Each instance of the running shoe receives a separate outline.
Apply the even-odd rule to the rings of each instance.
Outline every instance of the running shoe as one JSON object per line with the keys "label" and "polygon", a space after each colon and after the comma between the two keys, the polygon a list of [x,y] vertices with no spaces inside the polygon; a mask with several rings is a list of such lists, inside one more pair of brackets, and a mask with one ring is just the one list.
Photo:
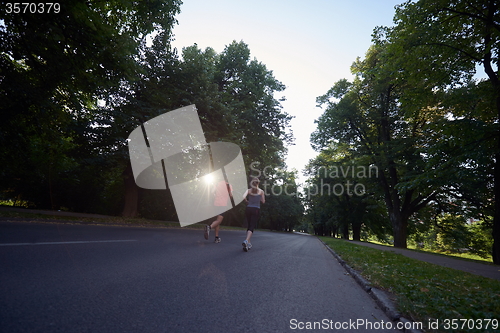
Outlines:
{"label": "running shoe", "polygon": [[215,237],[215,243],[220,243],[221,242],[221,238],[219,237]]}
{"label": "running shoe", "polygon": [[251,243],[247,243],[247,248],[249,251],[252,247],[252,244]]}
{"label": "running shoe", "polygon": [[207,241],[208,240],[211,227],[209,226],[211,225],[207,225],[205,226],[204,237]]}
{"label": "running shoe", "polygon": [[243,248],[244,251],[247,252],[249,248],[248,246],[249,244],[247,240],[244,240],[242,244]]}

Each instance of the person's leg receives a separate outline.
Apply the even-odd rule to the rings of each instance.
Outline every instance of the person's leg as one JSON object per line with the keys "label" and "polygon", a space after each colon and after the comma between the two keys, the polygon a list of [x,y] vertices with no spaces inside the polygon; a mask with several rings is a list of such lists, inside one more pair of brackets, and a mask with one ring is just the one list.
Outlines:
{"label": "person's leg", "polygon": [[253,234],[258,218],[258,209],[254,208],[251,213],[248,223],[247,235],[246,239],[249,244],[250,244],[250,240]]}
{"label": "person's leg", "polygon": [[254,222],[255,220],[255,209],[253,208],[248,207],[246,213],[247,223],[248,223],[246,239],[247,242],[250,242],[251,237],[253,233],[255,226]]}
{"label": "person's leg", "polygon": [[246,239],[247,242],[250,242],[251,237],[253,233],[253,231],[247,230],[247,234]]}
{"label": "person's leg", "polygon": [[217,216],[216,220],[215,220],[211,223],[206,225],[205,228],[204,234],[204,238],[208,240],[210,232],[210,230],[214,229],[215,231],[215,237],[218,238],[219,232],[219,227],[222,222],[223,218],[223,214],[221,214]]}
{"label": "person's leg", "polygon": [[215,230],[215,237],[216,239],[219,238],[219,233],[220,225],[223,219],[223,217],[221,217],[219,222],[219,218],[213,223],[218,222],[214,228]]}
{"label": "person's leg", "polygon": [[218,224],[215,228],[215,237],[218,238],[219,236],[219,226]]}
{"label": "person's leg", "polygon": [[243,242],[242,244],[243,248],[244,251],[247,252],[249,248],[249,239],[250,239],[253,228],[251,227],[252,225],[252,209],[251,207],[247,207],[245,211],[245,215],[247,222],[247,233],[246,238]]}
{"label": "person's leg", "polygon": [[252,236],[257,224],[259,217],[260,210],[257,208],[253,208],[253,207],[247,210],[248,213],[247,216],[248,225],[247,234],[245,242],[246,243],[245,247],[248,251],[252,246],[250,242]]}
{"label": "person's leg", "polygon": [[[249,240],[251,236],[251,232],[252,234],[254,229],[253,224],[253,217],[254,209],[251,207],[247,207],[245,212],[247,223],[247,232],[246,241],[250,241]],[[250,231],[250,235],[249,237],[249,233]]]}
{"label": "person's leg", "polygon": [[218,237],[219,233],[219,227],[222,222],[222,221],[224,217],[222,215],[218,215],[215,221],[214,221],[210,224],[210,228],[215,230],[215,236]]}

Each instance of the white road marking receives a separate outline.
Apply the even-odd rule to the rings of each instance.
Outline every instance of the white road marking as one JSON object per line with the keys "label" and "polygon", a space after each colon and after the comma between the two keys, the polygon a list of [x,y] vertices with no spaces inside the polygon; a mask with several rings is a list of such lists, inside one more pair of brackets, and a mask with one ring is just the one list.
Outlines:
{"label": "white road marking", "polygon": [[50,242],[30,243],[0,243],[0,246],[20,246],[39,245],[50,245],[71,244],[80,244],[97,243],[101,243],[122,242],[132,242],[137,240],[102,240],[100,241],[77,241],[57,242]]}

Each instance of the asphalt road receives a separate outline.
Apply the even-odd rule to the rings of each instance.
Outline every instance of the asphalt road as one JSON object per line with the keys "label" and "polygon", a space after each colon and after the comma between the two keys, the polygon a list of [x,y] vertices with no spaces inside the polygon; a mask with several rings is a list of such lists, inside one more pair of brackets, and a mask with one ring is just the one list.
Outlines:
{"label": "asphalt road", "polygon": [[[116,227],[0,222],[0,332],[294,332],[298,331],[385,332],[379,322],[389,320],[368,295],[361,289],[317,239],[311,236],[257,231],[252,240],[253,248],[248,252],[242,251],[241,245],[245,232],[221,230],[221,244],[204,240],[202,230]],[[318,330],[306,329],[315,325]]]}

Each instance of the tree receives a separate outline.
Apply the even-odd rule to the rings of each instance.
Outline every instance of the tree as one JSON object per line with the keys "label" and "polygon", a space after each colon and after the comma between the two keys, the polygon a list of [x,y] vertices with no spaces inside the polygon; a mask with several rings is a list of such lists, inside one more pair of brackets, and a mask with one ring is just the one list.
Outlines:
{"label": "tree", "polygon": [[306,171],[309,176],[308,182],[309,186],[306,190],[306,202],[310,209],[310,217],[319,216],[315,223],[318,234],[336,235],[341,234],[343,238],[349,239],[350,230],[354,240],[360,240],[363,226],[366,232],[377,235],[380,239],[384,238],[385,225],[379,207],[381,206],[377,200],[375,189],[378,171],[373,166],[369,166],[370,170],[366,170],[366,162],[370,161],[364,157],[357,158],[349,146],[342,144],[334,144],[322,150],[317,157],[309,162]]}
{"label": "tree", "polygon": [[407,182],[425,170],[425,159],[419,148],[428,146],[422,131],[429,120],[425,110],[416,110],[412,113],[401,108],[400,101],[405,85],[397,80],[384,65],[387,60],[384,46],[374,46],[368,51],[364,61],[358,60],[353,64],[352,71],[357,77],[353,83],[343,80],[339,81],[327,93],[317,99],[319,105],[326,105],[325,111],[318,121],[318,129],[311,135],[311,140],[317,149],[325,148],[335,142],[351,145],[356,152],[356,156],[369,156],[370,162],[379,169],[379,182],[393,230],[395,247],[406,248],[408,221],[409,217],[436,197],[439,192],[438,187],[423,183]]}
{"label": "tree", "polygon": [[493,183],[494,209],[493,234],[494,238],[493,259],[495,263],[500,264],[500,132],[498,125],[500,118],[500,75],[499,71],[500,23],[500,3],[496,0],[481,0],[465,1],[445,0],[435,1],[422,0],[415,2],[408,1],[396,9],[395,27],[378,29],[376,39],[387,43],[396,57],[393,58],[394,64],[400,74],[417,88],[428,90],[457,88],[468,85],[471,77],[478,67],[484,69],[489,87],[483,97],[491,102],[495,115],[494,123],[485,124],[484,129],[494,143],[493,158]]}
{"label": "tree", "polygon": [[157,190],[149,190],[141,189],[136,185],[129,157],[127,139],[132,130],[149,120],[164,113],[186,105],[181,102],[185,89],[180,72],[181,63],[176,53],[170,46],[170,35],[168,31],[157,33],[150,47],[142,43],[139,61],[142,71],[138,79],[127,84],[127,88],[111,96],[107,101],[106,105],[100,108],[99,117],[96,121],[99,125],[100,149],[109,161],[113,161],[121,171],[124,190],[124,200],[121,215],[128,217],[136,217],[141,211],[140,202],[143,202],[145,197],[161,196],[165,201],[151,200],[159,204],[153,205],[149,202],[145,204],[148,208],[144,210],[143,216],[152,218],[165,217],[175,218],[175,214],[166,213],[165,209],[173,212],[173,202],[169,193],[161,193]]}
{"label": "tree", "polygon": [[[62,4],[60,12],[41,15],[9,13],[5,11],[0,12],[0,69],[1,73],[0,104],[2,115],[0,142],[3,148],[0,154],[2,191],[10,196],[26,198],[40,207],[58,208],[84,201],[90,197],[83,194],[90,174],[103,174],[104,161],[92,148],[97,150],[94,126],[98,115],[97,99],[106,99],[127,88],[127,84],[136,79],[141,69],[137,61],[140,46],[148,34],[158,30],[170,31],[174,21],[174,16],[179,10],[180,0],[165,1],[153,0],[140,2],[132,1],[74,1]],[[84,170],[91,166],[94,172],[85,174]]]}
{"label": "tree", "polygon": [[266,227],[272,230],[285,231],[290,232],[294,230],[295,226],[299,224],[304,210],[296,182],[297,175],[297,171],[285,171],[281,170],[278,172],[274,172],[267,175],[268,176],[261,184],[266,196],[266,203],[262,206],[261,213],[262,211],[261,224]]}
{"label": "tree", "polygon": [[[139,204],[152,194],[135,186],[129,159],[126,139],[132,130],[146,121],[171,110],[196,103],[208,141],[229,141],[240,145],[247,163],[257,160],[273,167],[282,164],[287,143],[292,139],[289,130],[290,116],[284,112],[274,93],[284,90],[284,85],[273,77],[273,73],[255,59],[251,60],[248,44],[233,42],[219,55],[209,48],[203,52],[195,46],[184,48],[182,60],[170,46],[171,30],[181,2],[153,0],[140,2],[126,1],[77,1],[62,5],[60,13],[47,15],[0,14],[0,68],[1,72],[0,105],[3,117],[0,127],[0,143],[5,148],[0,151],[2,195],[27,201],[39,207],[98,210],[114,207],[106,212],[116,212],[116,205],[123,204],[122,215],[135,216],[142,211],[155,216],[166,216],[165,207],[174,209],[168,202],[159,213],[151,202],[141,208]],[[153,41],[151,46],[147,42],[151,36]]]}
{"label": "tree", "polygon": [[[126,151],[123,135],[142,123],[158,115],[183,106],[193,104],[197,106],[199,118],[205,134],[207,142],[223,141],[235,143],[241,147],[246,166],[255,160],[271,167],[276,167],[283,163],[285,144],[291,140],[291,135],[288,131],[291,117],[283,111],[280,102],[274,97],[275,93],[284,90],[284,85],[276,79],[266,66],[255,59],[250,61],[250,48],[243,42],[234,42],[227,46],[223,52],[218,55],[211,47],[201,51],[196,44],[182,49],[182,59],[178,59],[171,51],[162,36],[157,36],[151,48],[145,54],[144,65],[147,70],[142,79],[134,84],[134,94],[128,97],[127,103],[115,108],[108,108],[115,123],[114,128],[121,128],[120,133],[112,136],[120,139],[121,150]],[[133,182],[132,170],[129,165],[125,170],[126,192],[129,199],[125,203],[123,215],[133,216],[139,212],[138,204],[140,192]]]}
{"label": "tree", "polygon": [[229,109],[229,113],[235,121],[230,133],[232,137],[229,141],[236,143],[241,147],[244,154],[246,165],[254,161],[258,161],[263,165],[273,167],[282,166],[286,150],[286,145],[291,143],[293,139],[289,124],[292,117],[282,110],[281,102],[284,98],[276,99],[275,94],[284,90],[285,86],[275,78],[272,71],[268,70],[264,64],[254,59],[250,59],[250,51],[248,45],[243,42],[232,41],[220,55],[217,59],[216,65],[217,71],[215,79],[222,96],[222,103]]}

